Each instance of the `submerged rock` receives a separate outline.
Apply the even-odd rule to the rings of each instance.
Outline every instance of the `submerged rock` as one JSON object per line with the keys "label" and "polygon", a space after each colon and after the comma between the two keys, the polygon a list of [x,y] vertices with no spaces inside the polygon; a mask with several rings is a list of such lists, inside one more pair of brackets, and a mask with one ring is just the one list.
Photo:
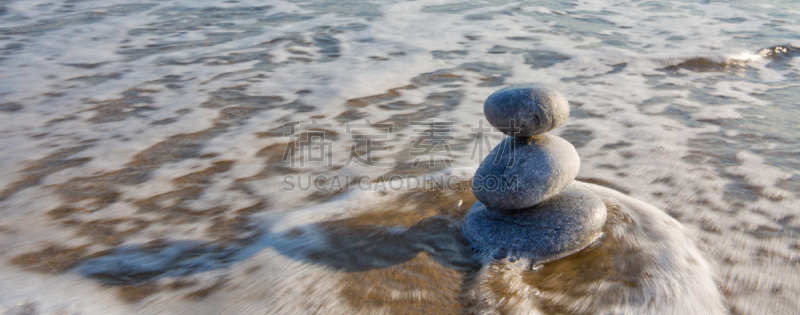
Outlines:
{"label": "submerged rock", "polygon": [[508,137],[492,150],[476,171],[472,186],[476,198],[488,208],[502,210],[527,208],[537,204],[552,196],[572,182],[577,175],[580,165],[580,159],[576,150],[570,143],[560,137],[547,134],[543,134],[528,139],[512,137]]}
{"label": "submerged rock", "polygon": [[569,104],[564,95],[557,91],[538,84],[519,84],[512,85],[493,93],[486,99],[483,109],[486,117],[490,124],[507,135],[519,137],[529,137],[551,131],[565,122],[569,115]]}
{"label": "submerged rock", "polygon": [[563,257],[584,248],[596,240],[600,235],[607,216],[606,207],[602,200],[587,190],[566,189],[545,201],[530,208],[501,212],[490,210],[480,202],[475,203],[465,220],[464,235],[479,252],[492,255],[494,259],[506,257],[506,253],[515,257],[531,258],[538,261]]}

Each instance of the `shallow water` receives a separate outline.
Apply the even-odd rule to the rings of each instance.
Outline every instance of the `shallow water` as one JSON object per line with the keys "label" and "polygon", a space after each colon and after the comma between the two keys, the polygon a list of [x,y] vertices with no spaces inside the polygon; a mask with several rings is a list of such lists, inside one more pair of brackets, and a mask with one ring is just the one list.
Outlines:
{"label": "shallow water", "polygon": [[[255,296],[260,284],[236,282],[254,272],[268,282],[292,281],[290,275],[268,280],[271,271],[246,271],[264,260],[305,270],[321,279],[315,292],[326,292],[326,275],[359,266],[328,266],[292,260],[292,254],[248,251],[274,218],[290,215],[292,225],[331,219],[324,205],[342,197],[341,187],[361,189],[394,175],[426,176],[449,168],[474,167],[502,137],[481,120],[483,99],[507,84],[530,82],[548,84],[564,92],[572,107],[568,123],[552,132],[572,142],[581,156],[580,180],[614,189],[658,207],[685,227],[710,263],[728,310],[737,314],[787,314],[798,309],[800,206],[800,104],[800,5],[790,1],[635,1],[627,2],[587,1],[325,1],[70,1],[0,1],[0,154],[0,297],[0,307],[10,312],[127,313],[193,305],[226,305],[219,291]],[[170,274],[173,264],[156,264],[142,280],[105,283],[78,271],[86,262],[119,249],[147,245],[158,249],[172,242],[217,246],[233,251],[187,263],[211,266],[189,274]],[[476,265],[468,261],[436,272],[442,280],[460,284]],[[385,253],[428,262],[431,251],[404,250],[402,241]],[[429,301],[465,305],[459,294],[443,292]],[[425,218],[408,221],[390,213],[380,221],[406,228]],[[367,278],[405,279],[403,274],[375,268]],[[592,300],[580,300],[567,309],[582,313]],[[338,300],[315,299],[327,310],[337,310]],[[346,234],[341,237],[357,244],[364,233]],[[468,195],[454,208],[469,207]],[[545,314],[565,311],[543,308]],[[287,298],[303,293],[285,292]]]}

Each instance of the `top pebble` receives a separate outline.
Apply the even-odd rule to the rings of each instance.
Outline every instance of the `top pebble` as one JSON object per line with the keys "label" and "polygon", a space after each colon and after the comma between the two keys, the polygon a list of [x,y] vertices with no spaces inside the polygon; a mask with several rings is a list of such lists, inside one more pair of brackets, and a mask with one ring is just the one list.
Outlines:
{"label": "top pebble", "polygon": [[565,122],[569,115],[569,104],[564,95],[557,91],[538,84],[519,84],[509,86],[490,95],[484,103],[484,114],[491,125],[507,135],[518,137],[530,137],[548,132],[556,128]]}

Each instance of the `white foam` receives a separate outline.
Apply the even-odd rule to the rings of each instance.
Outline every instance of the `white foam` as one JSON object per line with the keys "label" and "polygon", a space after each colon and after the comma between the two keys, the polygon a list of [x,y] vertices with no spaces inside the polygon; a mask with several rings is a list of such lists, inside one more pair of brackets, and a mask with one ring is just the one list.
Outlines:
{"label": "white foam", "polygon": [[[220,204],[234,210],[263,201],[265,217],[286,215],[282,222],[308,222],[356,207],[346,193],[328,209],[307,198],[312,192],[284,192],[282,176],[237,182],[261,173],[267,165],[261,150],[289,139],[257,135],[292,120],[305,121],[318,114],[341,138],[334,144],[333,165],[343,166],[353,141],[335,117],[351,109],[343,104],[349,99],[385,94],[390,89],[407,86],[413,77],[474,62],[487,62],[511,69],[502,85],[529,82],[549,84],[562,91],[573,105],[573,118],[553,133],[575,141],[583,162],[579,177],[609,183],[668,212],[699,236],[700,246],[708,246],[712,261],[734,261],[718,265],[729,304],[741,312],[773,314],[792,309],[799,282],[774,278],[780,273],[791,274],[796,240],[798,198],[790,183],[797,160],[786,156],[794,147],[773,138],[795,126],[798,118],[779,110],[790,97],[770,94],[770,90],[797,86],[800,63],[796,57],[778,67],[755,52],[774,45],[798,44],[791,34],[800,32],[795,3],[632,3],[589,0],[578,3],[533,4],[513,1],[492,1],[461,12],[420,12],[427,6],[462,3],[436,0],[378,2],[381,17],[349,17],[330,12],[300,22],[259,24],[258,18],[280,13],[313,14],[322,7],[283,1],[227,3],[208,0],[159,3],[147,10],[123,14],[107,14],[94,24],[81,21],[40,34],[3,34],[0,48],[21,44],[23,48],[2,50],[0,82],[0,104],[19,103],[23,108],[16,112],[0,112],[0,189],[10,189],[31,176],[30,164],[65,148],[76,147],[91,139],[91,146],[64,159],[92,158],[83,165],[46,172],[42,180],[0,202],[4,226],[20,227],[6,236],[1,248],[5,256],[27,252],[22,237],[40,247],[49,242],[77,245],[86,239],[46,213],[61,206],[87,206],[92,200],[70,203],[57,193],[58,188],[80,179],[126,168],[137,153],[169,138],[211,128],[221,111],[200,106],[221,89],[241,86],[243,96],[282,96],[281,105],[297,100],[316,108],[308,113],[279,107],[252,114],[247,121],[204,143],[200,154],[217,153],[216,158],[161,161],[145,182],[134,185],[107,184],[121,195],[118,201],[80,219],[113,218],[158,219],[158,215],[138,213],[134,202],[179,189],[172,179],[210,167],[215,161],[234,160],[231,170],[213,176],[195,200],[186,203],[194,210]],[[70,273],[65,274],[87,302],[66,294],[74,291],[52,279],[37,287],[42,276],[2,264],[0,275],[15,285],[0,285],[3,308],[31,301],[40,312],[90,312],[86,304],[101,312],[163,312],[184,307],[201,310],[221,298],[212,294],[208,302],[185,302],[167,294],[130,307],[92,282]],[[475,167],[479,161],[471,156],[470,128],[478,126],[485,97],[502,86],[481,86],[483,74],[461,69],[451,71],[462,78],[448,85],[436,84],[400,91],[396,99],[355,109],[373,122],[388,120],[394,115],[416,113],[420,106],[394,111],[377,107],[396,100],[419,105],[432,93],[460,90],[464,96],[458,108],[437,113],[435,119],[455,121],[452,134],[462,143],[454,153],[453,167]],[[101,7],[131,3],[127,0],[70,4],[29,1],[10,3],[2,17],[2,31],[54,18],[69,21],[83,11],[109,11]],[[273,6],[261,16],[179,29],[180,18],[158,16],[156,11],[173,6],[242,8],[261,4]],[[133,234],[125,243],[145,243],[156,238],[210,240],[206,221],[183,225],[164,223]],[[250,27],[260,27],[263,33],[218,44],[173,51],[155,51],[136,60],[122,53],[152,45],[209,39],[222,32],[240,32]],[[97,102],[119,99],[130,89],[146,90],[151,102],[132,105],[125,120],[93,124]],[[389,136],[392,149],[373,153],[383,161],[408,163],[412,127]],[[392,168],[352,165],[333,170],[316,163],[293,174],[362,175],[379,176]],[[294,304],[282,309],[263,306],[278,298],[242,289],[231,289],[232,294],[252,294],[237,310],[253,312],[254,305],[286,314],[300,309]],[[570,59],[540,69],[524,63],[526,54],[556,52]],[[339,57],[318,63],[323,48],[315,45],[315,33],[338,39]],[[213,60],[262,51],[271,57],[222,65],[209,64]],[[326,300],[320,309],[341,313],[350,309],[339,301]],[[683,63],[694,59],[719,63],[697,72]],[[304,43],[263,44],[281,36],[298,36]],[[314,275],[321,268],[286,262],[306,275]],[[450,59],[434,59],[433,50],[466,52],[449,54]],[[332,30],[352,23],[366,24],[363,30]],[[180,76],[172,86],[154,81],[169,75]],[[470,14],[491,14],[491,20],[464,20]],[[265,59],[278,67],[271,70],[253,69]],[[96,68],[82,69],[69,64],[102,62]],[[512,50],[502,54],[487,53],[497,45]],[[297,279],[289,275],[273,279],[281,285]],[[256,272],[264,278],[281,270],[275,268]],[[113,74],[118,77],[75,80],[68,79]],[[764,127],[779,117],[786,126]],[[330,289],[320,282],[311,295]],[[263,251],[259,259],[273,259],[274,252]],[[176,119],[172,124],[150,124],[167,118]],[[499,143],[500,134],[490,134],[491,145]],[[293,60],[294,56],[311,58],[310,64]],[[132,36],[133,29],[148,30],[144,35]],[[130,111],[137,106],[151,107],[136,113]],[[255,280],[242,288],[259,288]],[[298,90],[312,90],[311,94],[298,96]],[[238,183],[251,192],[233,189]]]}

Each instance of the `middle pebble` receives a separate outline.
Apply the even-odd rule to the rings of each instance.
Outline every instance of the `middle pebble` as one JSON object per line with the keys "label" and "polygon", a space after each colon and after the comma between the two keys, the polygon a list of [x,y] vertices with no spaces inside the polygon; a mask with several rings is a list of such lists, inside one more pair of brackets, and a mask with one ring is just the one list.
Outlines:
{"label": "middle pebble", "polygon": [[578,174],[580,163],[580,159],[576,150],[569,142],[557,136],[542,134],[529,138],[507,137],[489,153],[476,171],[472,184],[473,191],[477,199],[490,210],[506,210],[527,208],[537,204],[557,193],[572,182]]}

